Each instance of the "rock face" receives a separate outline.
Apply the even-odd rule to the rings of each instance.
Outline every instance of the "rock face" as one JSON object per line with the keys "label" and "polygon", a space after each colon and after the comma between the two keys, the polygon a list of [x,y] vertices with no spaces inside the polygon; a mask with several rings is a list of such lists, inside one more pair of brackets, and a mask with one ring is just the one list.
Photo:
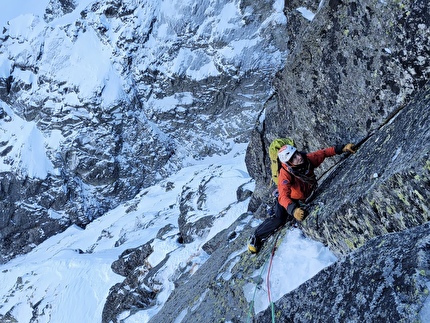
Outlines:
{"label": "rock face", "polygon": [[[429,78],[430,68],[430,30],[428,21],[430,14],[429,2],[423,0],[416,0],[399,3],[374,1],[326,1],[311,22],[303,18],[295,8],[302,6],[313,8],[311,3],[286,2],[285,12],[289,22],[290,54],[285,68],[277,76],[275,81],[276,93],[265,105],[265,118],[259,121],[255,129],[248,148],[247,163],[249,172],[258,183],[251,209],[256,210],[267,193],[266,187],[270,177],[269,161],[267,156],[268,146],[274,138],[284,136],[293,137],[300,150],[310,151],[349,141],[359,143],[367,138],[384,124],[400,109],[404,106]],[[326,170],[334,164],[335,159],[324,163],[322,170]]]}
{"label": "rock face", "polygon": [[[293,137],[301,149],[308,151],[348,141],[357,142],[361,147],[355,155],[333,158],[322,166],[319,194],[309,207],[310,216],[302,223],[302,230],[310,237],[327,244],[341,259],[275,303],[277,320],[288,322],[367,321],[419,321],[423,304],[428,303],[430,235],[428,199],[430,186],[429,139],[430,85],[425,83],[430,73],[430,5],[427,0],[403,1],[352,1],[328,0],[317,7],[314,1],[287,1],[284,10],[289,25],[266,24],[273,3],[239,1],[237,8],[244,28],[227,33],[202,33],[205,12],[221,12],[223,8],[204,1],[191,8],[196,21],[162,21],[167,17],[155,14],[149,19],[133,20],[144,10],[156,12],[158,7],[150,3],[142,8],[129,1],[97,2],[80,13],[80,18],[73,24],[56,29],[34,20],[31,25],[44,34],[62,32],[75,41],[77,35],[92,33],[112,50],[115,67],[124,78],[124,96],[107,104],[103,103],[103,86],[95,87],[95,97],[82,96],[84,88],[53,79],[53,73],[38,74],[39,58],[46,61],[53,57],[44,55],[47,45],[29,42],[38,49],[39,56],[18,56],[9,75],[2,79],[1,99],[9,104],[0,113],[5,120],[11,120],[10,107],[24,120],[40,122],[41,131],[59,130],[64,139],[60,150],[48,153],[59,173],[43,179],[29,179],[13,171],[1,174],[2,214],[2,258],[6,259],[30,248],[23,233],[10,224],[19,219],[28,224],[35,216],[41,222],[25,227],[36,243],[61,227],[49,224],[53,211],[64,210],[65,215],[55,213],[58,224],[85,223],[98,215],[91,213],[95,204],[98,211],[109,208],[167,172],[181,168],[181,158],[188,155],[204,156],[227,150],[233,141],[247,140],[249,134],[247,122],[258,118],[247,151],[247,166],[257,185],[249,207],[254,213],[245,214],[203,246],[208,258],[195,273],[190,263],[178,269],[174,289],[165,305],[151,318],[151,322],[244,322],[247,318],[249,304],[244,295],[244,285],[255,282],[255,269],[262,267],[271,252],[266,246],[256,257],[250,257],[244,246],[253,229],[250,224],[252,217],[261,217],[270,192],[268,146],[271,140],[280,136]],[[157,296],[157,276],[164,262],[151,269],[146,263],[152,251],[149,243],[126,251],[112,266],[113,271],[124,276],[124,281],[112,287],[103,309],[103,322],[119,322],[129,314],[150,308]],[[268,96],[270,75],[255,65],[251,49],[247,50],[249,60],[210,59],[213,48],[221,50],[228,41],[243,40],[244,35],[255,29],[269,36],[262,41],[271,54],[272,44],[289,52],[286,66],[275,77],[276,92],[265,102],[264,111],[257,117],[261,106],[249,106]],[[196,174],[201,187],[196,191],[184,185],[180,197],[180,226],[182,242],[189,243],[209,229],[218,214],[205,214],[197,219],[191,214],[201,207],[213,177],[201,178]],[[165,22],[176,37],[165,45],[152,48],[155,31],[163,32]],[[54,22],[57,16],[74,8],[74,2],[63,1],[59,7],[52,3],[46,19]],[[215,60],[218,73],[199,79],[192,78],[194,72]],[[36,89],[19,77],[18,71],[37,74],[40,87]],[[5,31],[2,46],[26,42]],[[317,13],[313,20],[306,19],[297,9],[303,5]],[[271,321],[269,309],[254,318],[258,322]],[[62,95],[76,98],[76,105],[60,104]],[[12,144],[1,142],[4,157],[10,153]],[[179,57],[182,49],[190,60],[182,66]],[[234,116],[243,121],[233,126],[226,122]],[[191,9],[179,6],[178,10],[186,17]],[[248,191],[238,190],[238,199],[246,198]],[[203,34],[213,41],[209,47],[201,38]],[[165,227],[159,231],[159,239],[171,228]],[[182,67],[176,71],[170,61],[177,63]],[[143,57],[160,57],[148,62]],[[113,29],[117,37],[110,43]],[[41,208],[28,210],[30,204]],[[43,231],[44,225],[49,225],[50,231]],[[193,44],[184,49],[179,44]],[[168,66],[168,73],[158,66]],[[176,184],[168,183],[165,190]]]}
{"label": "rock face", "polygon": [[[310,208],[311,214],[304,227],[309,235],[330,245],[337,254],[345,254],[377,235],[400,230],[425,223],[429,218],[427,202],[429,173],[428,166],[429,111],[428,88],[425,84],[430,72],[430,29],[428,25],[430,6],[426,1],[411,1],[401,7],[397,4],[355,2],[350,4],[330,0],[318,13],[309,25],[293,23],[300,35],[292,45],[294,49],[283,72],[278,74],[276,83],[277,93],[266,104],[266,118],[256,127],[248,148],[247,163],[249,172],[258,183],[250,207],[252,211],[258,209],[268,194],[267,183],[270,179],[268,158],[266,153],[269,142],[277,136],[293,137],[301,150],[309,151],[349,141],[361,145],[360,151],[337,167],[328,181],[322,184],[319,191],[322,196],[315,202],[318,206]],[[331,167],[339,158],[325,161],[319,174],[323,175]],[[295,22],[296,14],[287,6],[286,10]],[[416,101],[407,105],[415,95]],[[379,33],[382,26],[385,33]]]}
{"label": "rock face", "polygon": [[[326,268],[301,286],[276,302],[275,309],[276,321],[287,322],[423,322],[422,306],[429,294],[430,252],[430,224],[425,225],[396,234],[388,234],[383,237],[373,239],[361,248],[331,266]],[[270,322],[272,317],[271,310],[269,309],[257,316],[257,322]]]}
{"label": "rock face", "polygon": [[110,293],[106,300],[106,304],[102,316],[102,322],[115,322],[118,315],[127,310],[147,307],[153,304],[156,293],[141,283],[139,279],[142,275],[147,274],[150,270],[149,266],[145,265],[145,260],[153,251],[149,241],[148,243],[139,248],[131,250],[127,250],[120,256],[119,260],[112,264],[112,270],[116,273],[126,277],[124,281],[115,285],[111,288]]}
{"label": "rock face", "polygon": [[[284,322],[373,321],[401,321],[410,322],[420,320],[423,305],[428,296],[429,271],[430,226],[428,222],[429,175],[428,148],[419,144],[429,139],[428,111],[430,94],[426,86],[407,106],[363,144],[357,153],[346,158],[327,175],[318,195],[311,206],[311,213],[301,226],[306,235],[323,242],[338,254],[340,260],[276,302],[275,307],[276,320]],[[221,232],[202,248],[211,256],[192,276],[185,271],[178,277],[174,290],[163,308],[152,318],[151,322],[172,322],[181,317],[183,321],[203,322],[223,320],[237,322],[249,320],[249,303],[244,294],[244,286],[250,283],[256,284],[255,269],[263,266],[270,256],[271,248],[265,246],[255,258],[243,250],[253,230],[248,223],[253,214],[244,214],[229,228]],[[271,310],[269,309],[255,316],[254,322],[271,322]],[[144,275],[144,281],[151,281],[157,274],[156,270]],[[105,308],[108,313],[115,303],[106,303]],[[281,240],[289,228],[284,228],[280,234]],[[130,282],[131,275],[126,275],[129,286],[137,285]],[[197,226],[189,230],[195,235]],[[197,232],[205,232],[201,226]],[[406,129],[405,133],[395,129]],[[142,266],[143,260],[136,267]]]}
{"label": "rock face", "polygon": [[[2,256],[8,252],[13,250],[13,254],[20,252],[28,252],[36,245],[42,242],[47,238],[65,229],[73,222],[79,225],[82,223],[78,213],[70,212],[69,219],[61,218],[61,211],[57,212],[52,210],[59,210],[63,207],[69,204],[69,198],[66,192],[60,192],[54,190],[59,184],[57,179],[50,177],[43,180],[38,179],[20,178],[11,173],[0,173],[0,229],[2,240],[1,244]],[[42,215],[35,224],[34,214]],[[52,212],[43,212],[51,208]]]}
{"label": "rock face", "polygon": [[[402,321],[407,322],[420,321],[423,305],[428,296],[429,272],[430,225],[426,224],[415,228],[389,234],[372,239],[360,248],[320,272],[310,280],[274,303],[276,321],[285,322],[326,322],[332,320],[336,322],[353,321],[373,322],[378,321]],[[271,253],[271,247],[263,248],[256,258],[245,252],[238,252],[246,243],[246,239],[253,230],[247,224],[249,215],[245,214],[229,228],[221,233],[213,239],[209,259],[191,276],[184,273],[166,304],[156,315],[151,318],[150,322],[173,322],[181,317],[182,321],[205,322],[217,322],[221,321],[242,322],[248,321],[261,322],[271,322],[272,316],[270,308],[254,317],[250,310],[250,304],[244,296],[244,286],[249,283],[257,283],[254,270],[264,265]],[[151,280],[155,272],[146,277],[145,281]],[[283,229],[280,235],[282,239],[288,229]],[[111,307],[113,303],[106,303],[105,309]],[[114,316],[103,322],[115,321]]]}
{"label": "rock face", "polygon": [[302,226],[308,235],[328,245],[337,255],[346,254],[362,245],[371,238],[393,232],[397,232],[423,224],[430,220],[429,204],[430,196],[430,152],[429,148],[430,134],[430,83],[411,102],[363,144],[356,154],[345,159],[328,176],[319,189],[319,195],[310,206],[311,214]]}
{"label": "rock face", "polygon": [[[247,253],[243,253],[233,256],[239,250],[243,248],[250,234],[249,219],[251,214],[243,214],[234,224],[214,237],[209,245],[203,247],[211,256],[192,276],[186,275],[176,287],[165,306],[155,315],[151,318],[150,322],[173,322],[180,316],[183,322],[215,322],[224,321],[241,322],[245,321],[249,305],[244,297],[243,290],[244,285],[252,279],[252,275],[257,267],[262,266],[270,251],[269,249],[264,250],[258,258],[251,259]],[[228,268],[232,268],[231,273]]]}

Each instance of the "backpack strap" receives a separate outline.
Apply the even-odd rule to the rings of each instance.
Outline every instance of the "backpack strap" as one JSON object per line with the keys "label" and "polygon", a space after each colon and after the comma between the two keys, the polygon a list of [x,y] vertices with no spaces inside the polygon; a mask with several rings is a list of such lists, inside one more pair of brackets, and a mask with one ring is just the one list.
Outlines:
{"label": "backpack strap", "polygon": [[283,163],[280,163],[281,167],[279,167],[292,175],[290,183],[293,184],[294,182],[294,180],[296,176],[295,176],[293,171],[290,166]]}

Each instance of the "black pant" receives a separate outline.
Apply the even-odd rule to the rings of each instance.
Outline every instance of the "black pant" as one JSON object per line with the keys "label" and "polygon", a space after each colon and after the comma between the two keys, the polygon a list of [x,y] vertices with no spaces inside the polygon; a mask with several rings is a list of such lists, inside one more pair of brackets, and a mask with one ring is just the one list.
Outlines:
{"label": "black pant", "polygon": [[277,230],[288,222],[294,219],[292,215],[289,215],[284,207],[280,205],[276,199],[275,211],[275,215],[263,221],[256,229],[254,234],[257,239],[261,241],[265,240]]}

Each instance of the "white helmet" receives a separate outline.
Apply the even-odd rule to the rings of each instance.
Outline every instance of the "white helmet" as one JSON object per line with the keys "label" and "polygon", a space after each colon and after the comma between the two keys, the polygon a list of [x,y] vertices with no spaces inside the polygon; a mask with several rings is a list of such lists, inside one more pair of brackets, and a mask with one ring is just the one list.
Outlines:
{"label": "white helmet", "polygon": [[297,150],[295,147],[288,145],[284,145],[286,146],[281,147],[278,152],[278,157],[281,162],[284,163],[288,162],[296,151]]}

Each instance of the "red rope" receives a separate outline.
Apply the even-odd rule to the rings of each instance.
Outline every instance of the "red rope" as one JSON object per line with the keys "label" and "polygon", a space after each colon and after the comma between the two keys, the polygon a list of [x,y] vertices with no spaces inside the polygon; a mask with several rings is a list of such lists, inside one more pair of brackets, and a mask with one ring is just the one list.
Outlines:
{"label": "red rope", "polygon": [[268,299],[270,305],[271,303],[271,299],[270,282],[270,276],[271,270],[273,259],[273,254],[274,254],[272,251],[272,255],[270,261],[268,270],[267,279],[266,278],[267,283]]}
{"label": "red rope", "polygon": [[273,303],[272,302],[271,300],[270,281],[270,277],[273,260],[276,249],[276,245],[279,235],[279,233],[278,233],[274,242],[273,246],[270,260],[268,270],[267,279],[266,277],[268,296],[269,304]]}

